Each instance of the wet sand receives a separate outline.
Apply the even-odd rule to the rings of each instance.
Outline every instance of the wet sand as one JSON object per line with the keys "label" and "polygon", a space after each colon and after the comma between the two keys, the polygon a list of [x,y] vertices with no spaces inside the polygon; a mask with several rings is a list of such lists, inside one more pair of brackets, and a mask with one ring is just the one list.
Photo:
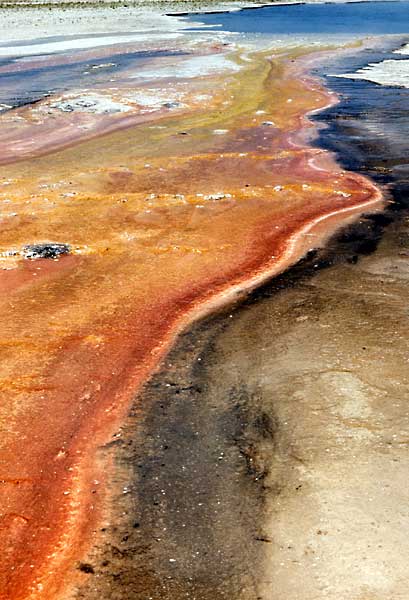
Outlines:
{"label": "wet sand", "polygon": [[[378,210],[383,206],[379,190],[368,180],[340,168],[327,153],[306,144],[316,130],[305,115],[331,104],[334,99],[320,84],[301,71],[296,59],[302,52],[295,50],[270,59],[269,53],[251,55],[252,66],[229,76],[205,78],[204,85],[214,86],[225,100],[224,110],[210,101],[205,113],[162,119],[158,130],[154,122],[109,134],[42,157],[35,157],[1,167],[4,230],[1,237],[3,269],[0,274],[4,313],[10,317],[1,324],[2,366],[2,418],[8,428],[2,432],[1,462],[2,472],[1,501],[4,553],[0,582],[7,598],[57,598],[79,579],[87,577],[87,567],[71,571],[89,547],[101,545],[100,521],[105,515],[102,502],[109,497],[106,478],[115,475],[112,463],[115,445],[101,451],[117,433],[137,389],[154,371],[182,329],[193,320],[237,298],[266,279],[283,271],[313,247],[322,244],[337,227],[367,210]],[[28,243],[51,241],[70,244],[72,253],[55,261],[22,259],[19,253]]]}

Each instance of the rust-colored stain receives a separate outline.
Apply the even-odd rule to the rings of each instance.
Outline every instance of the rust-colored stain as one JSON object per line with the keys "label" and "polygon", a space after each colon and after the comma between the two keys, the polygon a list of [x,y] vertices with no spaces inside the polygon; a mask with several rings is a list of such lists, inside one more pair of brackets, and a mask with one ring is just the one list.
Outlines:
{"label": "rust-colored stain", "polygon": [[[94,540],[93,526],[98,522],[99,499],[108,465],[98,457],[98,448],[113,439],[134,394],[161,360],[178,331],[190,321],[266,277],[280,271],[318,243],[345,218],[379,204],[379,194],[369,181],[340,169],[325,152],[306,146],[298,132],[312,129],[304,115],[328,104],[329,95],[284,53],[273,60],[265,54],[253,55],[253,63],[229,78],[208,78],[200,85],[219,92],[201,111],[196,106],[172,117],[160,115],[161,129],[152,120],[40,157],[33,148],[32,157],[0,168],[0,200],[9,200],[2,213],[0,286],[3,318],[0,325],[1,434],[0,485],[0,523],[3,552],[0,570],[1,599],[55,599],[70,583],[67,572]],[[70,244],[71,254],[54,259],[26,260],[17,253],[26,245],[46,241]]]}

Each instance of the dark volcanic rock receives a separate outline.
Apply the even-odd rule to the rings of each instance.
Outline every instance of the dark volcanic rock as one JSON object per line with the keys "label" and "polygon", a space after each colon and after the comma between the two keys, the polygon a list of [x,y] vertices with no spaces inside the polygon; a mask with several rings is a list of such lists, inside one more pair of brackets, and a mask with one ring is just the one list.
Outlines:
{"label": "dark volcanic rock", "polygon": [[26,245],[23,249],[22,253],[25,258],[30,259],[53,259],[57,258],[62,255],[70,253],[70,246],[66,244],[60,243],[54,243],[44,242],[46,243],[41,243],[29,245]]}
{"label": "dark volcanic rock", "polygon": [[164,109],[165,108],[172,109],[179,108],[182,106],[181,103],[177,102],[167,102],[163,104]]}

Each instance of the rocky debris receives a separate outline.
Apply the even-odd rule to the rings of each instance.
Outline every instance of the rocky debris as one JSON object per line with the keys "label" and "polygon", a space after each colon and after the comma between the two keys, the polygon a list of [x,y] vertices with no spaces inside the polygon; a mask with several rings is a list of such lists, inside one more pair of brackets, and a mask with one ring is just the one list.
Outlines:
{"label": "rocky debris", "polygon": [[127,112],[131,110],[130,106],[121,102],[117,102],[110,97],[100,94],[89,94],[79,97],[66,98],[50,104],[50,108],[59,110],[62,112],[83,112],[97,114],[111,114],[121,112]]}
{"label": "rocky debris", "polygon": [[148,111],[149,112],[166,108],[171,110],[181,108],[184,106],[180,101],[184,95],[182,92],[174,90],[168,90],[152,88],[142,88],[123,96],[123,100],[132,104],[138,105],[139,109],[144,112]]}
{"label": "rocky debris", "polygon": [[81,108],[88,109],[97,106],[95,102],[79,100],[75,102],[65,102],[55,103],[50,106],[53,108],[57,108],[63,112],[72,112],[77,109]]}
{"label": "rocky debris", "polygon": [[55,259],[63,255],[70,253],[70,247],[68,244],[58,243],[52,243],[47,242],[43,243],[25,245],[21,253],[24,258],[33,260],[34,259]]}
{"label": "rocky debris", "polygon": [[179,108],[182,106],[180,102],[176,102],[168,101],[170,102],[166,102],[162,105],[164,108],[171,109]]}
{"label": "rocky debris", "polygon": [[220,192],[218,193],[206,195],[200,194],[201,193],[195,194],[199,197],[203,197],[204,200],[214,200],[231,199],[232,195],[229,193]]}

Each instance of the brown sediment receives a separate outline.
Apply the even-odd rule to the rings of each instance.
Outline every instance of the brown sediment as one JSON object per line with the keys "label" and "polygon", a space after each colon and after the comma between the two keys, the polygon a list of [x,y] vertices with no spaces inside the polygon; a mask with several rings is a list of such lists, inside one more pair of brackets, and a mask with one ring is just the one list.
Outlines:
{"label": "brown sediment", "polygon": [[[325,240],[335,228],[363,212],[382,207],[380,192],[366,179],[343,171],[323,152],[295,143],[298,130],[309,127],[304,115],[333,101],[317,82],[300,75],[288,54],[271,60],[265,55],[254,55],[252,66],[218,86],[227,103],[224,111],[210,105],[205,114],[175,117],[161,122],[165,129],[152,129],[147,125],[116,132],[45,157],[3,167],[0,172],[7,185],[1,197],[11,199],[17,215],[4,215],[7,226],[0,238],[2,251],[38,241],[69,242],[74,255],[56,261],[10,262],[7,253],[2,258],[6,269],[0,273],[0,289],[4,282],[3,312],[10,317],[0,327],[2,401],[2,422],[7,424],[1,440],[0,497],[4,549],[0,580],[5,599],[54,599],[73,582],[65,573],[94,541],[91,528],[100,518],[99,509],[108,459],[97,459],[98,449],[112,438],[127,412],[134,393],[154,371],[180,331],[197,318],[233,300],[284,269]],[[214,130],[228,130],[221,136]],[[271,119],[276,125],[262,124]]]}

